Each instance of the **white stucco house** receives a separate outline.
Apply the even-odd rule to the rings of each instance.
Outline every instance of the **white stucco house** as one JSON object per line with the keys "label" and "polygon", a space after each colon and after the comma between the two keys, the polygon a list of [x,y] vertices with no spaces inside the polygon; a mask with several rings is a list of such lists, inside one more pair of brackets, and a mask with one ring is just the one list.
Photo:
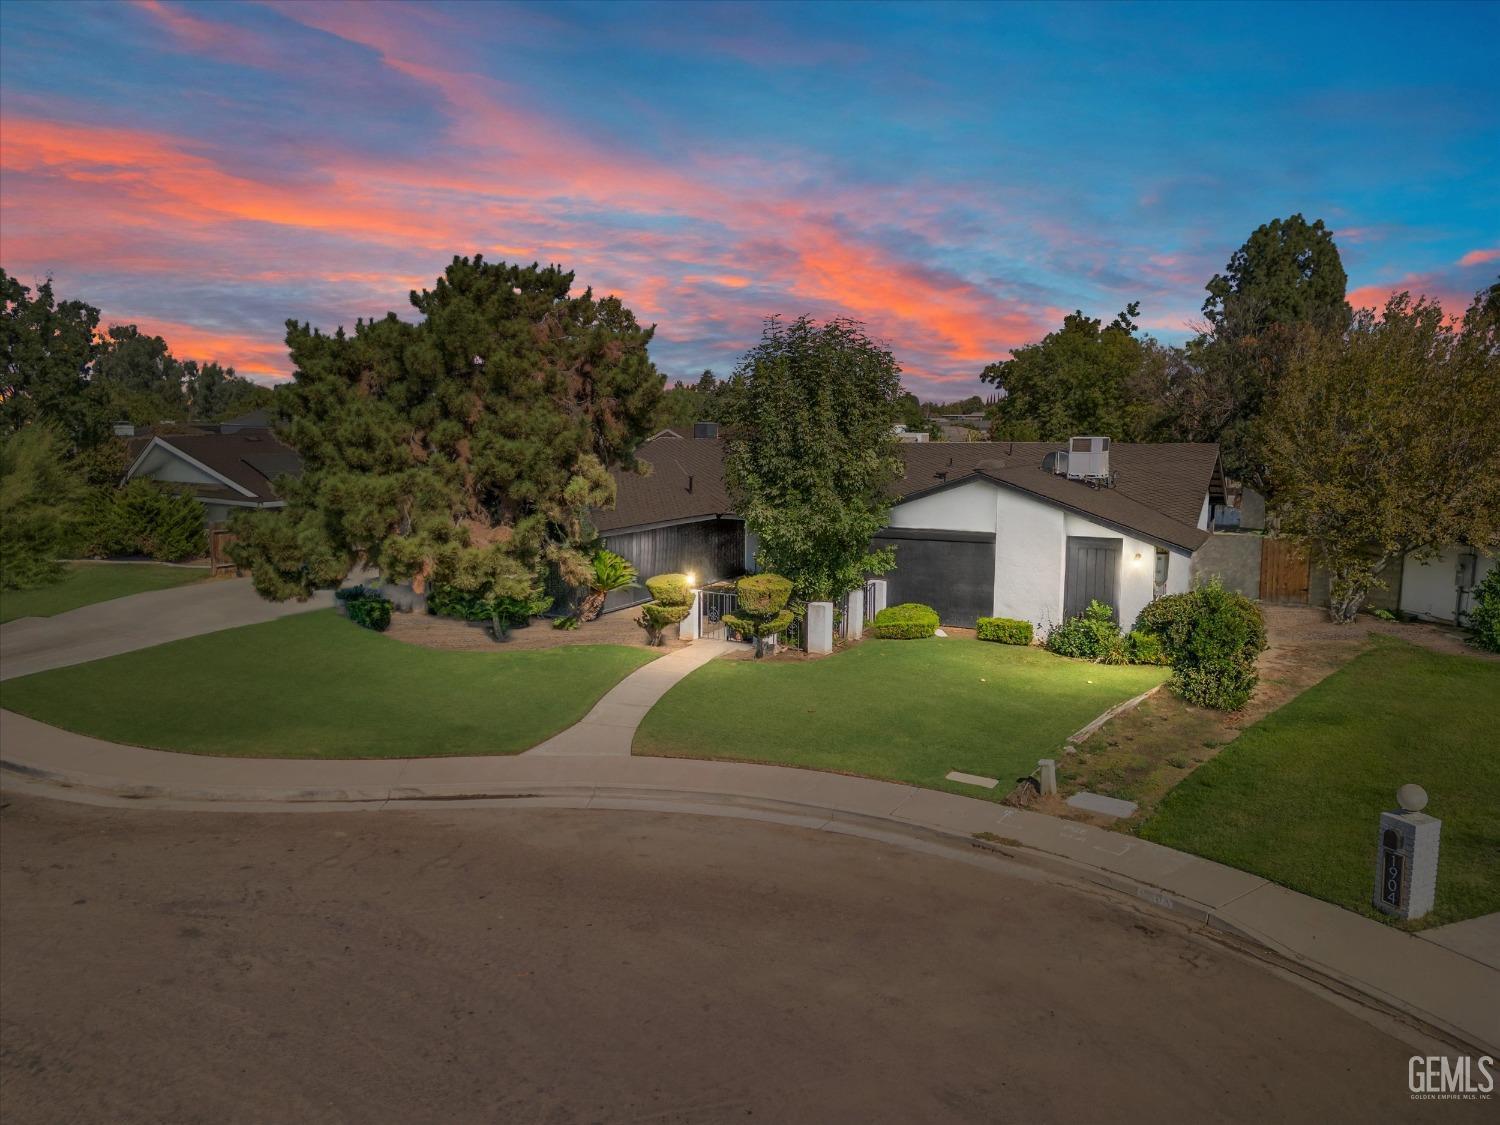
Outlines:
{"label": "white stucco house", "polygon": [[[895,548],[897,568],[886,575],[888,603],[915,601],[934,606],[944,624],[971,628],[979,616],[1006,616],[1030,621],[1042,633],[1096,599],[1112,606],[1127,629],[1153,596],[1189,590],[1193,554],[1208,540],[1210,507],[1225,500],[1217,446],[1208,444],[1114,444],[1103,438],[1080,438],[1067,443],[978,442],[902,444],[906,472],[895,488],[889,526],[876,537],[874,546]],[[743,523],[734,515],[722,478],[722,447],[715,430],[704,429],[694,439],[660,434],[637,453],[654,467],[650,476],[620,475],[616,508],[593,516],[610,547],[634,561],[644,574],[680,569],[707,581],[753,569],[754,544],[745,542]]]}

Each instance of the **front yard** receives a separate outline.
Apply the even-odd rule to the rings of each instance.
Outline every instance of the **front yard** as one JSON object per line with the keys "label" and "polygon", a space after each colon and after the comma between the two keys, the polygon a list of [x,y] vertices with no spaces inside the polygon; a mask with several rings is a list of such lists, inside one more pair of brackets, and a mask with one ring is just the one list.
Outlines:
{"label": "front yard", "polygon": [[[1058,756],[1066,737],[1114,705],[1163,681],[1166,670],[1157,667],[1105,666],[1065,659],[1040,650],[951,637],[901,641],[869,640],[833,657],[803,662],[716,660],[697,670],[671,690],[648,714],[635,739],[636,754],[732,759],[808,767],[911,783],[973,796],[1004,797],[1018,777],[1031,773],[1039,757]],[[999,779],[1001,784],[991,791],[944,779],[953,770]]]}
{"label": "front yard", "polygon": [[384,758],[518,753],[578,721],[611,686],[658,655],[654,650],[610,645],[578,645],[537,652],[441,652],[401,643],[360,628],[329,609],[209,634],[5,682],[2,695],[5,708],[62,728],[120,743],[200,754],[290,758]]}
{"label": "front yard", "polygon": [[205,580],[210,575],[207,567],[185,567],[151,563],[99,563],[81,562],[69,564],[67,575],[58,583],[33,589],[0,592],[0,624],[24,617],[48,617],[92,604],[139,593],[164,589]]}
{"label": "front yard", "polygon": [[1422,785],[1431,796],[1427,812],[1443,820],[1436,908],[1422,924],[1441,924],[1500,910],[1500,662],[1433,652],[1399,641],[1377,636],[1371,649],[1251,727],[1174,787],[1138,831],[1146,838],[1264,876],[1283,885],[1370,915],[1378,812],[1395,807],[1394,790],[1407,781]]}

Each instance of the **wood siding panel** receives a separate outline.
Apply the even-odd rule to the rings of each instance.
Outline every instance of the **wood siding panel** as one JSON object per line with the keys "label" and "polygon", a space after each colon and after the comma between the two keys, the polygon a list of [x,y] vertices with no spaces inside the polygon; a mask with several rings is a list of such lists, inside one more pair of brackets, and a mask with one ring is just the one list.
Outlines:
{"label": "wood siding panel", "polygon": [[1308,604],[1310,568],[1308,555],[1289,541],[1270,537],[1262,539],[1261,550],[1260,597],[1261,601]]}

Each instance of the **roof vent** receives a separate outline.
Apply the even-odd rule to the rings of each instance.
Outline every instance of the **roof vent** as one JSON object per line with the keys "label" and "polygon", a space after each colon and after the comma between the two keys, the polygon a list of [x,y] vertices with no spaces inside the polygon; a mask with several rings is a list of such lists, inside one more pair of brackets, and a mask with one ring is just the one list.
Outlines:
{"label": "roof vent", "polygon": [[1076,436],[1070,438],[1066,464],[1066,474],[1068,478],[1107,486],[1111,481],[1109,458],[1110,438],[1100,436]]}
{"label": "roof vent", "polygon": [[719,424],[715,422],[703,421],[693,423],[693,438],[698,439],[717,439],[719,435]]}

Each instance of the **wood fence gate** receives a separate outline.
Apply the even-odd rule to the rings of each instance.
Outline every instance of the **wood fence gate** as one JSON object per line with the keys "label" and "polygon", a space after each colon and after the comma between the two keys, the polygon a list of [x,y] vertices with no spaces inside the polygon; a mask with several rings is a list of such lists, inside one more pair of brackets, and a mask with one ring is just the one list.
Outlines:
{"label": "wood fence gate", "polygon": [[1265,602],[1308,604],[1310,568],[1308,555],[1289,541],[1268,537],[1262,539],[1259,596]]}
{"label": "wood fence gate", "polygon": [[234,577],[237,573],[236,565],[228,555],[228,547],[237,539],[224,526],[211,526],[209,530],[209,553],[212,577]]}

